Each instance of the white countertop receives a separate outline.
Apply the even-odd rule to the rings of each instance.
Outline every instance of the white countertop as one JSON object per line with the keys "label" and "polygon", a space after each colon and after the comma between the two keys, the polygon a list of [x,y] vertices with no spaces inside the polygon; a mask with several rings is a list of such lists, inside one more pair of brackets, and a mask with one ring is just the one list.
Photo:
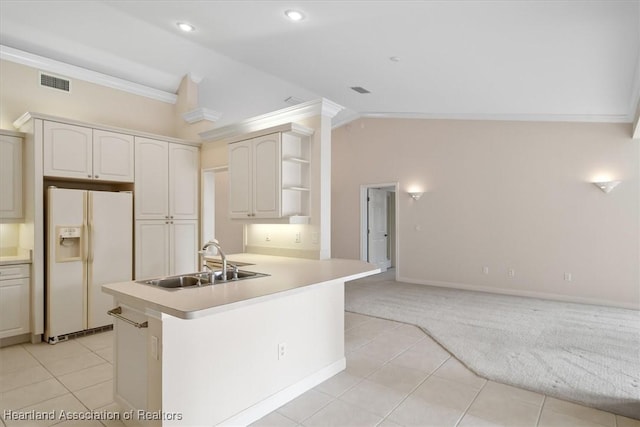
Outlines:
{"label": "white countertop", "polygon": [[0,265],[28,264],[32,262],[32,256],[30,250],[19,249],[15,251],[15,255],[0,256]]}
{"label": "white countertop", "polygon": [[279,293],[300,291],[303,287],[339,279],[347,281],[377,273],[379,270],[374,265],[358,260],[335,259],[325,260],[313,260],[242,253],[228,256],[228,260],[251,264],[239,268],[244,270],[267,274],[268,276],[187,289],[168,290],[132,281],[103,285],[103,291],[114,296],[119,302],[154,310],[184,319],[197,318],[232,308],[241,304],[258,302],[264,298],[276,297]]}

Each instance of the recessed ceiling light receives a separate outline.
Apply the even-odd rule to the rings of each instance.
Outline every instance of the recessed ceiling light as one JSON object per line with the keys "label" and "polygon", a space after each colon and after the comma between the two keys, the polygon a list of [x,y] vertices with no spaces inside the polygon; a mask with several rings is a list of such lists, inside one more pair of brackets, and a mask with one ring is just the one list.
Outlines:
{"label": "recessed ceiling light", "polygon": [[195,31],[195,27],[192,25],[187,23],[181,22],[179,22],[175,25],[177,25],[179,29],[185,32],[191,32]]}
{"label": "recessed ceiling light", "polygon": [[300,21],[304,19],[304,15],[302,12],[295,10],[289,10],[285,11],[285,14],[290,20],[295,21]]}
{"label": "recessed ceiling light", "polygon": [[395,62],[400,62],[400,57],[396,56],[393,56],[389,58],[390,61]]}

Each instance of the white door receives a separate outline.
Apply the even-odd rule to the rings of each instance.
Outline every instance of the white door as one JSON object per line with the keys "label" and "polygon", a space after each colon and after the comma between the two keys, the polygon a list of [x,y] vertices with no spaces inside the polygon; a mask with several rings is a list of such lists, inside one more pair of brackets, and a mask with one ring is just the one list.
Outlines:
{"label": "white door", "polygon": [[89,221],[88,287],[87,292],[88,304],[88,328],[95,328],[113,323],[113,318],[107,315],[107,311],[113,307],[113,297],[102,292],[101,286],[105,284],[132,280],[132,264],[133,260],[132,247],[132,225],[133,205],[131,193],[101,192],[89,192]]}
{"label": "white door", "polygon": [[168,208],[169,204],[168,197],[169,193],[168,188],[168,142],[145,138],[135,137],[135,216],[136,220],[169,219]]}
{"label": "white door", "polygon": [[[86,328],[86,261],[87,257],[86,244],[87,237],[86,206],[87,192],[82,190],[58,189],[50,188],[47,194],[48,216],[46,286],[46,337],[52,337],[80,331]],[[80,228],[82,238],[61,240],[57,231],[60,227],[67,227]]]}
{"label": "white door", "polygon": [[213,236],[220,242],[226,253],[240,253],[244,252],[244,225],[230,219],[228,213],[229,196],[228,195],[228,171],[217,171],[214,175],[215,186],[214,193],[215,202],[214,213],[214,232]]}
{"label": "white door", "polygon": [[93,154],[92,129],[78,126],[54,122],[44,121],[43,144],[43,156],[44,160],[43,169],[44,176],[89,179],[93,179]]}
{"label": "white door", "polygon": [[136,280],[167,276],[170,268],[169,261],[169,228],[168,221],[148,220],[137,220],[135,225],[136,229],[135,236],[135,276]]}
{"label": "white door", "polygon": [[388,256],[388,232],[387,209],[387,192],[384,190],[369,188],[368,191],[368,262],[374,264],[382,270],[380,271],[385,271],[390,265],[390,260]]}
{"label": "white door", "polygon": [[93,178],[97,180],[124,182],[134,182],[134,136],[99,130],[93,130]]}

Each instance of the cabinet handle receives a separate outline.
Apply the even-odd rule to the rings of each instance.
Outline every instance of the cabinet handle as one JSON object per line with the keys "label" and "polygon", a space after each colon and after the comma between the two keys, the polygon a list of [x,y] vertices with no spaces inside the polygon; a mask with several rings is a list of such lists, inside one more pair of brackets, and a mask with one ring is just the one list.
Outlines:
{"label": "cabinet handle", "polygon": [[169,221],[165,221],[165,224],[169,224]]}
{"label": "cabinet handle", "polygon": [[88,177],[91,178],[92,176],[93,175],[89,174]]}
{"label": "cabinet handle", "polygon": [[122,313],[122,308],[118,306],[118,307],[115,308],[111,310],[107,311],[107,314],[123,321],[137,328],[146,328],[148,327],[148,323],[147,321],[140,323],[136,322],[121,315]]}
{"label": "cabinet handle", "polygon": [[168,217],[171,219],[172,219],[175,217],[173,216]]}
{"label": "cabinet handle", "polygon": [[98,178],[100,177],[97,175],[95,175],[96,180]]}

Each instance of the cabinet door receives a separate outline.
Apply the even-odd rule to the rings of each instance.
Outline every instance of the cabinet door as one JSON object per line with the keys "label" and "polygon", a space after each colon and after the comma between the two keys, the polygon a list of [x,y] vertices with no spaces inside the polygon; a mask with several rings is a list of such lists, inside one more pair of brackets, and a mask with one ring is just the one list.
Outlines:
{"label": "cabinet door", "polygon": [[145,138],[135,137],[135,219],[169,219],[168,206],[168,142]]}
{"label": "cabinet door", "polygon": [[44,176],[73,178],[78,179],[91,179],[93,175],[93,166],[92,129],[78,126],[54,122],[44,121],[43,144]]}
{"label": "cabinet door", "polygon": [[134,182],[134,136],[99,130],[93,130],[93,178],[97,180],[124,182]]}
{"label": "cabinet door", "polygon": [[198,265],[198,220],[191,220],[189,221],[174,221],[170,226],[171,242],[169,256],[170,258],[171,270],[170,274],[175,275],[179,274],[192,273],[199,270]]}
{"label": "cabinet door", "polygon": [[229,214],[230,218],[249,218],[252,214],[252,198],[251,194],[252,190],[251,179],[252,157],[252,142],[252,140],[234,143],[229,145]]}
{"label": "cabinet door", "polygon": [[21,278],[23,279],[4,280],[0,281],[0,338],[2,338],[29,333],[29,278]]}
{"label": "cabinet door", "polygon": [[22,196],[23,192],[22,183],[22,139],[17,137],[0,135],[0,218],[21,218],[23,215],[23,205]]}
{"label": "cabinet door", "polygon": [[280,134],[278,133],[257,138],[253,140],[253,216],[257,218],[277,218],[281,217],[280,195],[281,195],[281,175]]}
{"label": "cabinet door", "polygon": [[198,219],[199,181],[199,172],[200,168],[199,155],[199,151],[197,147],[190,146],[179,144],[169,144],[169,215],[170,219]]}
{"label": "cabinet door", "polygon": [[169,228],[168,221],[150,220],[137,220],[135,227],[135,276],[136,280],[166,276],[170,274],[169,254],[170,242]]}

